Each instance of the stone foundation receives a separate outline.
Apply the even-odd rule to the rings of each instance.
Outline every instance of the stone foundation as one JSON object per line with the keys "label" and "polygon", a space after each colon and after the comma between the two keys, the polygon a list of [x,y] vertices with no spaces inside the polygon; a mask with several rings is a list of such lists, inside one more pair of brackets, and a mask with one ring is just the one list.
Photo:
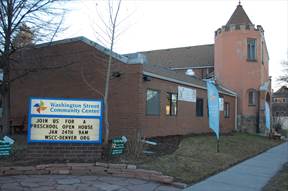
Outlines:
{"label": "stone foundation", "polygon": [[240,125],[241,124],[239,129],[243,132],[253,133],[257,133],[258,119],[258,117],[256,116],[248,116],[242,115],[240,119],[241,119]]}

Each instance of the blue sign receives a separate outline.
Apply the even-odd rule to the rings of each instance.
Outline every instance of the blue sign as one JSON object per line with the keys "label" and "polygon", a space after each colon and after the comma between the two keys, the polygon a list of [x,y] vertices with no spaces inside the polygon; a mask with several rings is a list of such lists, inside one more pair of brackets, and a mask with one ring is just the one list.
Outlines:
{"label": "blue sign", "polygon": [[270,129],[270,108],[268,103],[266,101],[265,104],[265,125],[267,129]]}
{"label": "blue sign", "polygon": [[102,100],[82,99],[49,98],[30,98],[29,106],[28,125],[28,143],[35,142],[60,143],[93,143],[102,144]]}
{"label": "blue sign", "polygon": [[219,101],[219,96],[218,91],[216,87],[213,82],[209,81],[207,81],[207,89],[208,101],[209,119],[209,126],[215,133],[217,137],[218,140],[219,138]]}

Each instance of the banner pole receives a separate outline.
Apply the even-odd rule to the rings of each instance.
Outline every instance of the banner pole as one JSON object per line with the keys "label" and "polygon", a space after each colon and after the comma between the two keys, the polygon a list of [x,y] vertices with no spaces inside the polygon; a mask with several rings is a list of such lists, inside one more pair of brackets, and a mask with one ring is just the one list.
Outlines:
{"label": "banner pole", "polygon": [[219,139],[217,139],[217,153],[221,152],[220,151],[220,147],[219,149],[220,143]]}

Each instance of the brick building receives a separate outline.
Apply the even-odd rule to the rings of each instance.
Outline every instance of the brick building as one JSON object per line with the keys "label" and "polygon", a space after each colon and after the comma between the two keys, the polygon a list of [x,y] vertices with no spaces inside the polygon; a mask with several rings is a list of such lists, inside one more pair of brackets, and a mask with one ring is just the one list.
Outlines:
{"label": "brick building", "polygon": [[[221,132],[229,132],[240,127],[251,132],[259,132],[264,127],[264,104],[266,100],[270,104],[270,81],[268,73],[268,54],[265,41],[263,28],[259,25],[255,28],[240,3],[225,26],[215,31],[215,44],[152,51],[122,55],[113,52],[113,59],[110,95],[109,94],[111,136],[122,135],[134,135],[139,132],[146,137],[174,135],[211,132],[208,126],[207,95],[206,82],[202,79],[215,78],[223,103],[223,108],[220,114],[220,124]],[[13,71],[10,78],[22,77],[12,82],[11,97],[11,108],[12,122],[14,126],[23,125],[28,111],[28,96],[41,97],[86,98],[102,98],[103,93],[108,51],[103,47],[83,37],[79,37],[40,45],[18,53],[15,59],[21,60],[21,65],[12,62]],[[193,92],[193,100],[180,99],[179,90]]]}
{"label": "brick building", "polygon": [[[110,108],[110,116],[111,136],[122,135],[134,135],[139,132],[146,137],[187,134],[192,133],[205,133],[210,132],[208,127],[207,104],[207,97],[206,82],[187,75],[179,73],[157,65],[148,64],[146,59],[140,54],[135,54],[124,56],[113,53],[114,61],[112,66],[111,85],[109,100]],[[14,71],[19,71],[13,73],[12,78],[23,75],[23,77],[13,82],[11,93],[11,112],[15,123],[24,119],[27,112],[29,96],[40,97],[87,98],[92,98],[101,99],[104,91],[104,81],[107,59],[107,50],[99,45],[83,37],[79,37],[41,45],[17,55],[22,59],[21,65],[13,64]],[[231,92],[224,89],[219,86],[220,95],[223,99],[224,106],[221,115],[220,126],[223,133],[232,131],[235,127],[235,95]],[[184,101],[178,100],[178,90],[180,87],[190,89],[195,91],[195,101]],[[29,74],[22,73],[29,67]]]}

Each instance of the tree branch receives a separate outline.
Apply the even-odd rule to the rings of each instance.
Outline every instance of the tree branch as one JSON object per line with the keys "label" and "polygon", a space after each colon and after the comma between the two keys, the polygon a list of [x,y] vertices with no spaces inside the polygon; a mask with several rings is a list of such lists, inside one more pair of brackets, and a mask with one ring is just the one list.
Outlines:
{"label": "tree branch", "polygon": [[42,67],[37,68],[21,69],[23,70],[27,70],[24,73],[10,80],[11,83],[15,81],[28,75],[28,74],[42,71],[53,70],[64,68],[72,65],[76,63],[75,62],[71,62],[71,63],[59,66]]}
{"label": "tree branch", "polygon": [[104,94],[97,89],[95,88],[89,83],[84,74],[84,68],[82,63],[81,66],[81,70],[80,74],[81,72],[81,77],[86,85],[93,91],[97,93],[103,97],[104,97]]}

